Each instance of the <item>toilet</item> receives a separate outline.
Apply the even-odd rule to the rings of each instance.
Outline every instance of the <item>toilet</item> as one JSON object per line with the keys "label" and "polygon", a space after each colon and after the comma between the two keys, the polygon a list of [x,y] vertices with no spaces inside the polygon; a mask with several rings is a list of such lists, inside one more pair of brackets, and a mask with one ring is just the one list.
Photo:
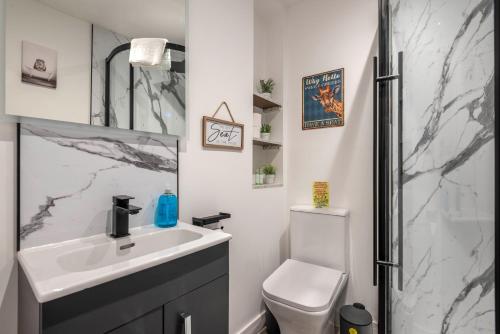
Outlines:
{"label": "toilet", "polygon": [[348,239],[348,211],[344,209],[334,209],[330,208],[318,209],[308,206],[293,206],[290,210],[290,237],[291,259],[287,260],[264,281],[262,292],[264,301],[279,325],[281,334],[334,334],[334,309],[339,296],[345,288],[348,278],[348,252],[349,246]]}

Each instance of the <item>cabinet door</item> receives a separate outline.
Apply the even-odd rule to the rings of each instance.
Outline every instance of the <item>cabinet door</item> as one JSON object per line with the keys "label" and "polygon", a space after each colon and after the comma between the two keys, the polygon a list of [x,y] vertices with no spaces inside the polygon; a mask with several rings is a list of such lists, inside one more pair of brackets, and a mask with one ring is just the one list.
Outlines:
{"label": "cabinet door", "polygon": [[229,303],[228,299],[229,288],[228,275],[225,275],[169,303],[164,306],[164,334],[228,334],[228,311]]}
{"label": "cabinet door", "polygon": [[147,314],[128,323],[109,332],[109,334],[145,334],[143,333],[152,334],[163,334],[163,308],[159,308]]}

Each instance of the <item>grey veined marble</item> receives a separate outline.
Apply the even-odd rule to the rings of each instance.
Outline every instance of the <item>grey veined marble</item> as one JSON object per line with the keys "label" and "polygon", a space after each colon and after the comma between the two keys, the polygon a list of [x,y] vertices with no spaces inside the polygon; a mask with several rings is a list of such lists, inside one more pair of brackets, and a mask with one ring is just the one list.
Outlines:
{"label": "grey veined marble", "polygon": [[131,217],[131,227],[154,223],[154,212],[158,196],[168,187],[175,191],[177,184],[177,155],[176,141],[170,138],[84,126],[47,124],[41,125],[22,124],[20,146],[21,152],[21,222],[20,230],[21,248],[25,248],[82,237],[105,232],[109,230],[112,196],[123,194],[134,196],[133,204],[143,208],[139,214]]}
{"label": "grey veined marble", "polygon": [[393,288],[393,333],[409,333],[414,334],[437,333],[448,334],[495,333],[494,320],[494,106],[493,0],[401,0],[391,2],[393,20],[393,52],[404,52],[404,193],[404,288],[402,293]]}
{"label": "grey veined marble", "polygon": [[[185,73],[178,73],[166,70],[140,67],[134,69],[134,129],[141,131],[181,136],[185,134]],[[92,32],[93,41],[92,50],[92,91],[91,124],[98,125],[104,125],[105,110],[104,106],[105,82],[105,60],[113,49],[132,40],[127,37],[101,27],[94,25]],[[111,84],[110,97],[110,126],[129,130],[130,120],[130,88],[128,50],[116,55],[111,63],[110,80]],[[180,52],[172,51],[172,58],[179,57]]]}

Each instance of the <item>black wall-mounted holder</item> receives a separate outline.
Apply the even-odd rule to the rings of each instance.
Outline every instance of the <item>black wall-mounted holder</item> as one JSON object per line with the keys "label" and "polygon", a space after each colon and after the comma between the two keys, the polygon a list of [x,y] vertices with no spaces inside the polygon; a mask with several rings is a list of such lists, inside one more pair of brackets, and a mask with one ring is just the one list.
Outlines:
{"label": "black wall-mounted holder", "polygon": [[[231,217],[231,214],[227,213],[219,212],[219,214],[218,215],[208,216],[207,217],[199,218],[193,217],[192,220],[193,225],[203,227],[206,225],[213,224],[220,222],[220,220],[227,219]],[[223,225],[219,228],[223,229]]]}

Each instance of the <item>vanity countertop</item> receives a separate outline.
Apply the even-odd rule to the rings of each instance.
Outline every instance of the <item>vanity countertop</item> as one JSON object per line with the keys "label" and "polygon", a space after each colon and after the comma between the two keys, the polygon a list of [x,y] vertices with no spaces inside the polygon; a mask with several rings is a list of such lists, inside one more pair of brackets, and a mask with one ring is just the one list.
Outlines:
{"label": "vanity countertop", "polygon": [[104,234],[31,248],[25,249],[18,252],[18,260],[28,279],[38,302],[43,303],[107,282],[196,252],[227,241],[231,239],[231,235],[220,230],[211,230],[180,222],[176,227],[163,229],[151,225],[130,229],[130,236],[118,239],[114,239]]}

